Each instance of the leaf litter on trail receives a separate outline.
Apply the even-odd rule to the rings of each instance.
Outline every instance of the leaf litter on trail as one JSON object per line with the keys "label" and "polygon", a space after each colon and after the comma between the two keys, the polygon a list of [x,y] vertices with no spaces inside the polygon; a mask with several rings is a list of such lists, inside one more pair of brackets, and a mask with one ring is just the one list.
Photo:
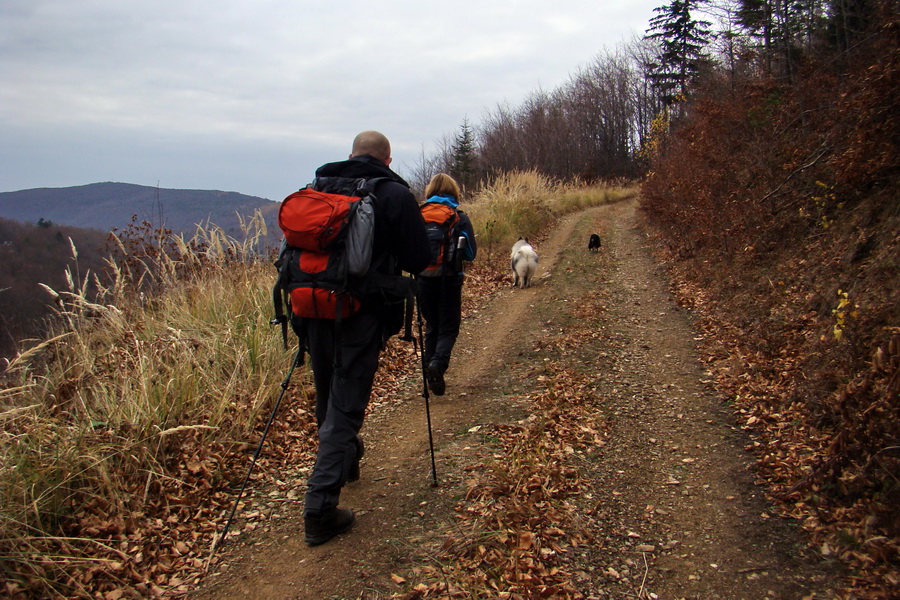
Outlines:
{"label": "leaf litter on trail", "polygon": [[[541,365],[541,375],[534,376],[541,388],[527,395],[529,417],[517,423],[482,425],[472,431],[492,440],[492,458],[465,467],[470,474],[464,499],[456,507],[456,520],[448,530],[438,558],[441,566],[417,571],[418,579],[406,591],[393,596],[399,600],[468,597],[454,590],[493,590],[497,597],[518,600],[537,598],[582,599],[586,596],[578,589],[577,582],[585,579],[585,573],[578,570],[569,556],[577,548],[598,543],[579,520],[586,518],[578,513],[572,500],[586,491],[573,461],[579,452],[603,445],[607,436],[591,377],[551,360]],[[552,341],[539,344],[536,350],[551,347],[562,354],[575,345],[582,332],[571,327]]]}

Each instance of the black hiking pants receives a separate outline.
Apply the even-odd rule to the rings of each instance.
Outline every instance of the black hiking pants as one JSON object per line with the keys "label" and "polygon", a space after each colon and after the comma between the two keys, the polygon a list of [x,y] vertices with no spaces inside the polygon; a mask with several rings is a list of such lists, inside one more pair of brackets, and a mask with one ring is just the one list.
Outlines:
{"label": "black hiking pants", "polygon": [[419,304],[422,314],[426,322],[424,347],[425,364],[436,364],[443,372],[448,368],[452,351],[460,331],[461,319],[461,299],[464,274],[454,274],[446,276],[418,278]]}
{"label": "black hiking pants", "polygon": [[[319,442],[315,464],[308,482],[305,507],[305,516],[320,517],[337,507],[341,490],[347,481],[350,470],[357,457],[358,439],[378,363],[378,356],[383,346],[382,325],[374,314],[360,313],[342,320],[338,331],[333,320],[319,319],[309,320],[306,333],[316,392],[316,413]],[[336,355],[341,365],[336,367]]]}

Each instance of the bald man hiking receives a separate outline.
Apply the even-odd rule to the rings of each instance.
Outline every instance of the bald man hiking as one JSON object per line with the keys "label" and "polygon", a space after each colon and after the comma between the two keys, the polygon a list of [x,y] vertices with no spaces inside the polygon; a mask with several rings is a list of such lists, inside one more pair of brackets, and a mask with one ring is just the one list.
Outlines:
{"label": "bald man hiking", "polygon": [[429,240],[417,203],[406,182],[391,169],[391,144],[384,135],[376,131],[363,131],[354,139],[348,160],[326,164],[317,169],[313,187],[318,191],[350,195],[359,188],[360,180],[374,181],[374,233],[368,278],[384,283],[382,287],[376,286],[360,298],[359,306],[348,316],[340,318],[313,318],[292,316],[291,326],[308,348],[314,378],[319,442],[315,464],[309,479],[305,502],[305,541],[310,545],[322,544],[351,528],[355,518],[352,511],[338,506],[341,490],[346,483],[360,479],[359,464],[365,450],[360,435],[380,352],[389,338],[399,332],[403,323],[403,298],[392,297],[388,282],[412,283],[402,277],[402,272],[418,273],[427,266],[430,253]]}

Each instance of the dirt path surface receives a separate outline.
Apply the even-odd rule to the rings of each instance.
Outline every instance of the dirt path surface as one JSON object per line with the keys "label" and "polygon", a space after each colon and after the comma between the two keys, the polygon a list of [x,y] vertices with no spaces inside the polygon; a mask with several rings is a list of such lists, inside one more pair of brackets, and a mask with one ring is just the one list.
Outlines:
{"label": "dirt path surface", "polygon": [[[274,492],[264,524],[221,549],[205,586],[191,597],[201,599],[378,599],[403,591],[390,575],[408,576],[441,542],[438,532],[453,526],[455,504],[464,501],[467,467],[493,451],[479,429],[493,423],[514,423],[529,416],[527,396],[543,361],[550,360],[545,342],[577,325],[593,332],[575,352],[553,355],[590,376],[607,428],[603,442],[577,455],[580,476],[590,487],[579,500],[583,526],[594,542],[569,556],[579,579],[572,584],[587,598],[714,599],[777,599],[828,598],[835,569],[807,551],[802,533],[795,525],[773,515],[748,468],[747,439],[713,389],[699,356],[690,314],[675,305],[662,270],[653,262],[635,225],[634,201],[588,210],[565,218],[547,239],[535,245],[541,259],[537,280],[531,289],[503,289],[468,314],[447,377],[447,395],[430,399],[439,486],[432,485],[424,405],[415,376],[411,376],[402,399],[374,406],[363,430],[367,446],[360,481],[345,488],[341,503],[358,514],[353,531],[314,549],[302,543],[302,488],[309,465],[292,466],[279,480],[298,482],[288,493]],[[587,253],[585,240],[595,230],[604,238],[600,253]]]}

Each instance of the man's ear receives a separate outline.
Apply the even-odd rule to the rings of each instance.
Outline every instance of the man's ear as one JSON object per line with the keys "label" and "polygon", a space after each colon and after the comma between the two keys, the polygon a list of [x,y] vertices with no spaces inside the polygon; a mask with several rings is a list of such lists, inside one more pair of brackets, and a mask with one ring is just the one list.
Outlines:
{"label": "man's ear", "polygon": [[385,165],[388,166],[390,165],[392,161],[392,157],[388,157],[384,162]]}

